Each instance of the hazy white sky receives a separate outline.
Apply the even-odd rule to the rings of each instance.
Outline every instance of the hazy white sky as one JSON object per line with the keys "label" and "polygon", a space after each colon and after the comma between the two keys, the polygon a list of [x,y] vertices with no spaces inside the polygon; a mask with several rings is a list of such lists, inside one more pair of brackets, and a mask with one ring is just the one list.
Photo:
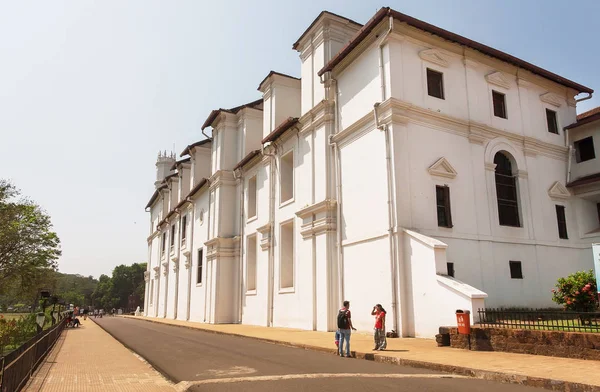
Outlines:
{"label": "hazy white sky", "polygon": [[[201,139],[200,126],[212,108],[234,106],[261,97],[255,88],[271,69],[299,76],[300,59],[290,47],[321,10],[325,9],[364,23],[382,6],[387,6],[504,51],[590,87],[600,89],[597,16],[600,12],[600,3],[595,0],[572,2],[562,1],[401,0],[382,4],[372,0],[303,2],[274,1],[205,1],[163,0],[50,1],[0,0],[0,178],[7,178],[48,211],[62,242],[63,255],[58,264],[62,272],[98,275],[111,272],[115,265],[146,261],[149,218],[143,209],[153,191],[156,152],[175,146],[177,154],[188,144]],[[600,105],[600,98],[582,102],[579,112]]]}

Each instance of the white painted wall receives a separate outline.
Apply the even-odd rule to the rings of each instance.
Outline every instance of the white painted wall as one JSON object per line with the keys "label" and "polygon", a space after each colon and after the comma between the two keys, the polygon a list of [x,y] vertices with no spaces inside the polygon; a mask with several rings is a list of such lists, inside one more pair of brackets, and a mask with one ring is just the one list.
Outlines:
{"label": "white painted wall", "polygon": [[[323,211],[305,216],[300,211],[321,202],[336,199],[333,150],[328,139],[335,131],[333,105],[314,109],[326,95],[325,85],[314,75],[343,46],[344,38],[313,42],[320,29],[300,44],[302,81],[274,75],[263,87],[264,105],[262,116],[246,116],[250,111],[220,115],[213,136],[211,159],[195,152],[190,187],[204,177],[212,177],[213,189],[202,190],[194,205],[192,269],[186,270],[180,255],[178,319],[187,304],[187,278],[191,276],[190,320],[202,322],[238,322],[238,310],[242,312],[242,323],[331,331],[335,325],[335,314],[343,299],[350,300],[354,324],[360,331],[370,331],[374,323],[370,311],[376,302],[388,309],[388,330],[394,320],[392,261],[398,273],[399,318],[404,334],[431,337],[440,325],[455,324],[454,310],[482,308],[485,291],[487,306],[552,306],[550,291],[559,276],[592,267],[591,242],[600,240],[598,233],[589,233],[600,226],[594,211],[600,192],[593,189],[565,198],[550,197],[548,190],[557,181],[565,186],[567,161],[565,139],[562,127],[576,121],[571,90],[528,73],[509,65],[400,25],[382,48],[385,95],[381,90],[379,45],[374,42],[336,74],[340,125],[341,216]],[[494,153],[505,150],[515,162],[522,228],[499,226],[493,164]],[[242,169],[242,179],[235,180],[230,170],[249,152],[260,147],[260,140],[286,119],[311,112],[299,122],[299,129],[280,137],[267,152],[276,154]],[[294,286],[283,290],[280,286],[281,239],[280,224],[291,221],[294,225]],[[379,108],[380,120],[388,127],[390,137],[392,202],[398,248],[396,254],[390,256],[386,132],[376,128],[372,113],[374,104],[385,99]],[[202,284],[197,284],[197,248],[216,238],[227,241],[240,237],[240,249],[207,261],[205,248]],[[154,287],[158,300],[148,306],[149,314],[163,316],[166,280],[162,273],[159,235],[150,243],[151,266],[160,265],[161,273]],[[453,228],[437,227],[435,185],[449,185]],[[289,202],[280,203],[281,157],[293,149],[294,196]],[[257,175],[257,218],[241,217],[240,205],[241,189],[253,175]],[[257,235],[256,289],[249,291],[246,287],[248,235]],[[444,100],[427,96],[426,68],[444,73]],[[493,116],[492,89],[506,94],[508,119]],[[558,239],[555,205],[566,207],[569,239]],[[429,167],[444,156],[456,175],[430,174]],[[557,111],[560,135],[548,133],[545,109]],[[338,270],[335,218],[341,223],[343,270]],[[510,260],[522,262],[523,279],[511,279],[508,264]],[[573,165],[572,179],[597,171],[594,165]],[[330,225],[324,233],[310,235],[311,226],[323,218]],[[174,274],[170,267],[168,282],[170,316],[173,311]],[[151,211],[153,223],[169,212],[169,204]],[[499,71],[507,86],[498,86],[485,78]],[[446,262],[453,262],[457,279],[444,278]],[[271,222],[272,233],[260,233],[257,229]],[[571,140],[589,132],[584,127],[573,132]],[[422,52],[433,49],[440,60],[433,60]],[[552,92],[554,105],[540,97]],[[272,325],[269,303],[272,292]],[[276,165],[271,176],[271,161]],[[198,218],[203,209],[204,222]]]}

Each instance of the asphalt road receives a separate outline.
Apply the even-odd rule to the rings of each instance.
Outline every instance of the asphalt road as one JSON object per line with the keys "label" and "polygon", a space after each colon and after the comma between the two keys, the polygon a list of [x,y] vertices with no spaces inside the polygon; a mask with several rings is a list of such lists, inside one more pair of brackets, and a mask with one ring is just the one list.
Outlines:
{"label": "asphalt road", "polygon": [[151,363],[154,367],[174,382],[187,385],[190,391],[294,391],[385,391],[478,392],[539,392],[540,389],[460,377],[433,371],[347,358],[342,358],[329,354],[282,346],[245,338],[217,334],[137,320],[114,317],[106,317],[93,320],[117,339]]}

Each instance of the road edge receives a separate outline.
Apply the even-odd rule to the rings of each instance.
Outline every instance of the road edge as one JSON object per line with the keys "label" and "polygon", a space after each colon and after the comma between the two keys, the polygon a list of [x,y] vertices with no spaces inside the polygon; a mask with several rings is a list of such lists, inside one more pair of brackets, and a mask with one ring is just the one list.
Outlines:
{"label": "road edge", "polygon": [[88,317],[88,319],[93,321],[96,325],[131,352],[134,356],[147,365],[156,372],[163,378],[170,383],[174,391],[182,390],[178,386],[179,382],[174,380],[162,369],[154,364],[137,352],[131,347],[123,341],[106,329],[100,324]]}
{"label": "road edge", "polygon": [[[572,382],[547,378],[543,378],[464,367],[393,357],[377,354],[353,351],[353,357],[357,359],[370,360],[376,362],[426,369],[444,372],[486,380],[547,389],[552,391],[569,392],[600,392],[600,386]],[[273,344],[333,354],[337,354],[337,350],[306,344],[299,344],[283,341],[245,335],[231,332],[217,331],[189,325],[172,324],[144,317],[121,315],[119,317],[166,325],[222,335],[227,335],[251,339]],[[121,342],[126,347],[132,351],[127,345]]]}

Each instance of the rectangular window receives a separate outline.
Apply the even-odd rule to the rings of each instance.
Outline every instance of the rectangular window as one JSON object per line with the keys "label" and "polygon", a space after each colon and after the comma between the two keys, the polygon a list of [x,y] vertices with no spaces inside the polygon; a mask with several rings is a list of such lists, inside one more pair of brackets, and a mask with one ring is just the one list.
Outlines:
{"label": "rectangular window", "polygon": [[181,221],[181,242],[184,243],[186,238],[187,219],[187,215],[184,215]]}
{"label": "rectangular window", "polygon": [[436,194],[437,214],[438,226],[451,228],[452,226],[451,210],[450,203],[449,186],[436,186]]}
{"label": "rectangular window", "polygon": [[557,120],[556,112],[548,109],[546,109],[546,115],[548,128],[548,132],[556,134],[559,134]]}
{"label": "rectangular window", "polygon": [[441,99],[444,99],[443,78],[443,74],[439,72],[432,70],[428,68],[427,71],[427,81],[428,95]]}
{"label": "rectangular window", "polygon": [[454,277],[455,275],[454,267],[454,263],[450,262],[448,262],[447,265],[447,275],[451,277]]}
{"label": "rectangular window", "polygon": [[161,255],[164,255],[165,251],[166,243],[166,232],[163,232],[162,236],[161,247]]}
{"label": "rectangular window", "polygon": [[293,150],[281,157],[280,162],[280,204],[290,200],[294,197],[294,154]]}
{"label": "rectangular window", "polygon": [[523,279],[521,262],[519,261],[509,261],[510,272],[512,280],[513,279]]}
{"label": "rectangular window", "polygon": [[247,193],[247,215],[248,219],[256,217],[257,213],[257,178],[258,177],[254,176],[248,180]]}
{"label": "rectangular window", "polygon": [[280,230],[280,288],[294,288],[294,246],[293,227],[294,229],[293,221],[282,224]]}
{"label": "rectangular window", "polygon": [[595,158],[595,153],[593,139],[591,136],[574,142],[574,145],[576,153],[576,162],[578,163],[590,160]]}
{"label": "rectangular window", "polygon": [[559,235],[559,238],[564,239],[568,239],[567,228],[565,213],[565,207],[560,205],[556,205],[556,212]]}
{"label": "rectangular window", "polygon": [[170,246],[173,247],[175,243],[175,225],[174,223],[171,227],[170,236]]}
{"label": "rectangular window", "polygon": [[203,248],[199,248],[198,251],[197,270],[197,278],[196,283],[200,285],[203,281]]}
{"label": "rectangular window", "polygon": [[257,238],[256,234],[247,237],[247,254],[246,258],[247,262],[247,278],[246,286],[247,291],[251,291],[256,290],[256,274],[257,252]]}
{"label": "rectangular window", "polygon": [[492,91],[493,103],[494,112],[494,116],[506,119],[507,117],[506,108],[505,95],[496,91]]}

